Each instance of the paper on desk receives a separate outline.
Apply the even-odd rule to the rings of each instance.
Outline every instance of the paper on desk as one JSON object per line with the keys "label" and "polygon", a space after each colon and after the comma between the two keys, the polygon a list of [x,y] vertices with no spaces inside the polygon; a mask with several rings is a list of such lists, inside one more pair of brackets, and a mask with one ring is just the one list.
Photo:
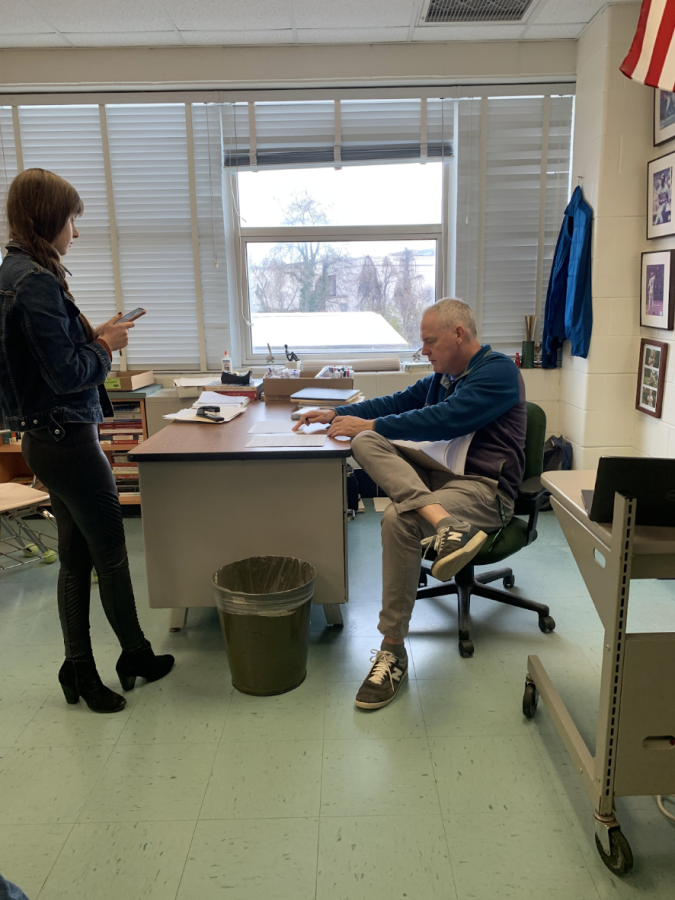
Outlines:
{"label": "paper on desk", "polygon": [[318,447],[323,446],[326,440],[326,435],[302,434],[297,433],[293,434],[265,434],[255,435],[251,437],[246,445],[247,448],[260,447]]}
{"label": "paper on desk", "polygon": [[[253,424],[248,433],[251,434],[290,434],[297,423],[292,421],[260,421]],[[326,424],[317,423],[309,426],[301,426],[301,430],[297,433],[311,434],[324,431],[330,426]]]}
{"label": "paper on desk", "polygon": [[220,384],[220,380],[213,376],[203,376],[199,377],[194,377],[178,378],[174,379],[174,386],[179,387],[195,387]]}
{"label": "paper on desk", "polygon": [[[176,413],[163,416],[164,420],[165,419],[181,422],[194,422],[204,424],[225,424],[214,422],[211,420],[197,416],[196,410],[192,408],[180,410]],[[245,411],[245,407],[230,407],[223,409],[217,415],[225,419],[226,422],[231,420]]]}
{"label": "paper on desk", "polygon": [[212,391],[203,391],[198,399],[192,405],[193,409],[206,405],[229,406],[247,406],[249,402],[249,397],[231,396]]}

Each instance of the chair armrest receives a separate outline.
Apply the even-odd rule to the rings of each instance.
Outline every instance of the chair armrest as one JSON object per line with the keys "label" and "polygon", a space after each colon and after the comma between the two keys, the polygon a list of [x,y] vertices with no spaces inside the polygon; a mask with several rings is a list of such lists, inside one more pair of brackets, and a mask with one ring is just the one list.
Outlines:
{"label": "chair armrest", "polygon": [[540,478],[536,476],[526,480],[520,487],[518,497],[520,507],[529,515],[527,527],[527,545],[531,544],[537,538],[537,533],[536,529],[539,511],[542,504],[548,493],[546,489],[542,486]]}

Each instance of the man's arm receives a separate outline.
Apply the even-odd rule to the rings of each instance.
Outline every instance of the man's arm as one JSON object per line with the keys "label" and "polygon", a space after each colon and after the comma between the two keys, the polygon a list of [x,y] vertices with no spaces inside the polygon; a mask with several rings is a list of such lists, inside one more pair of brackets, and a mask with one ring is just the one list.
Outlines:
{"label": "man's arm", "polygon": [[408,411],[423,408],[434,376],[430,375],[409,387],[404,391],[350,405],[339,406],[335,408],[337,416],[354,416],[365,419],[374,419],[384,416],[397,415]]}

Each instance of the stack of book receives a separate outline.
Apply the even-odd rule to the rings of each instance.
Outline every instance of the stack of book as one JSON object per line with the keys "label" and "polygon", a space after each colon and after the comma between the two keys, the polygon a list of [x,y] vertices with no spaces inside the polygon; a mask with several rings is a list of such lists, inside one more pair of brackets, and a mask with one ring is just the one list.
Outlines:
{"label": "stack of book", "polygon": [[119,493],[131,497],[140,496],[139,491],[139,479],[138,464],[129,461],[127,453],[123,452],[114,452],[112,456],[112,469],[116,484]]}
{"label": "stack of book", "polygon": [[290,400],[302,407],[332,407],[352,404],[360,402],[365,398],[357,388],[338,389],[319,387],[311,387],[302,389],[291,395]]}
{"label": "stack of book", "polygon": [[143,441],[143,425],[141,408],[139,402],[115,402],[113,417],[106,417],[104,422],[100,427],[100,438],[102,444],[109,445],[119,443],[139,443]]}
{"label": "stack of book", "polygon": [[204,389],[231,396],[246,397],[250,400],[260,399],[263,389],[263,379],[251,379],[249,384],[243,385],[239,384],[222,384],[219,377],[212,375],[201,377],[188,377],[174,379],[174,385],[177,389],[178,397],[183,398],[198,397]]}

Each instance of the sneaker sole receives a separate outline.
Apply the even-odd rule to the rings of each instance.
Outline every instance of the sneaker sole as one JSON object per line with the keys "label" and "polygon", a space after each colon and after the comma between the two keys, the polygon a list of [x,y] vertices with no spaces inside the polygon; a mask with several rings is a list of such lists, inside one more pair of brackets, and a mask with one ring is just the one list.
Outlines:
{"label": "sneaker sole", "polygon": [[454,577],[457,573],[475,557],[487,538],[487,534],[480,530],[464,547],[441,559],[436,561],[430,570],[433,577],[441,581],[448,581]]}
{"label": "sneaker sole", "polygon": [[[358,708],[365,709],[379,709],[391,703],[395,698],[398,692],[398,688],[397,691],[387,700],[375,703],[371,703],[355,700],[355,704]],[[407,667],[401,678],[399,684],[399,688],[407,676]]]}

